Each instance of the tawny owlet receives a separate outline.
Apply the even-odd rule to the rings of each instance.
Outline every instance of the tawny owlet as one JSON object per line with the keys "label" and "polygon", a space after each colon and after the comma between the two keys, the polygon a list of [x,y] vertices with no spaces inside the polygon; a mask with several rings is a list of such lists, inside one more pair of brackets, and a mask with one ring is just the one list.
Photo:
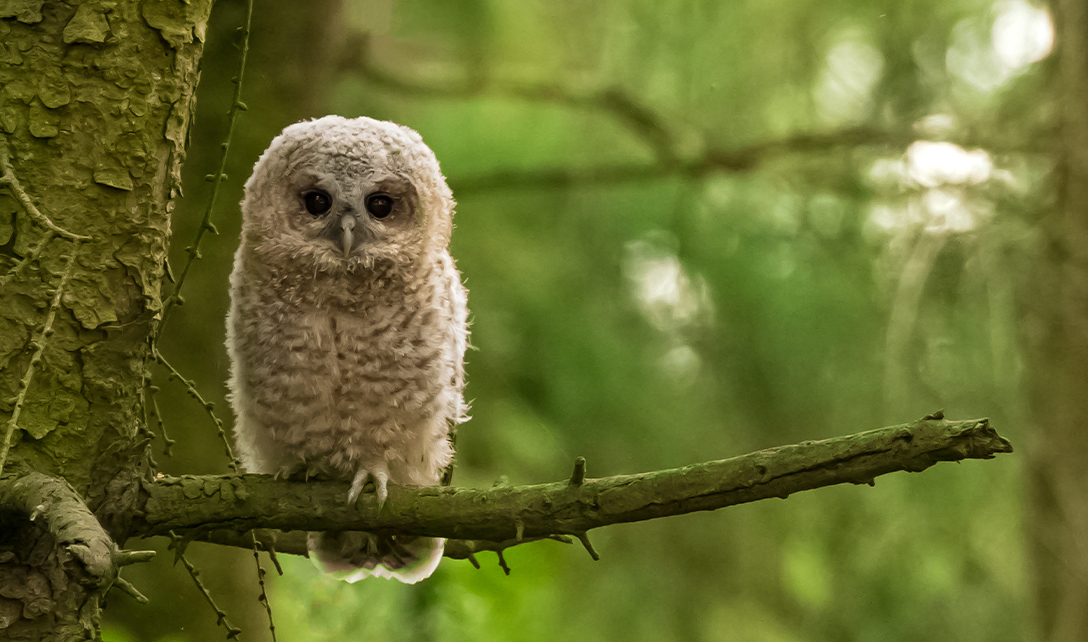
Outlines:
{"label": "tawny owlet", "polygon": [[[352,481],[349,501],[355,500],[368,480],[372,480],[380,503],[387,497],[387,484],[436,485],[452,459],[451,429],[465,419],[463,360],[467,338],[466,293],[448,250],[455,203],[434,155],[415,131],[390,122],[331,116],[287,126],[257,161],[242,202],[242,231],[231,277],[231,301],[226,339],[231,360],[230,397],[236,416],[235,438],[246,471],[282,475],[301,474]],[[373,575],[413,583],[432,574],[442,556],[443,539],[408,538],[352,532],[310,533],[310,547],[325,570],[351,582]]]}

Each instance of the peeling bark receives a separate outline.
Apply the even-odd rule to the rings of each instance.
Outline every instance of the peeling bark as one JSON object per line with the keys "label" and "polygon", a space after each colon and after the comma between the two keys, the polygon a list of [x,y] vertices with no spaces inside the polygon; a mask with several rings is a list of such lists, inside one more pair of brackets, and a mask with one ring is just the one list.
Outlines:
{"label": "peeling bark", "polygon": [[[173,198],[177,196],[210,0],[122,2],[89,1],[74,5],[33,1],[0,3],[0,139],[7,153],[0,188],[0,427],[6,442],[0,466],[4,488],[37,475],[67,482],[84,509],[99,512],[101,534],[123,541],[128,506],[145,471],[146,453],[141,400],[149,333],[161,310],[161,288]],[[7,503],[0,503],[3,539],[0,566],[0,636],[17,639],[80,639],[97,637],[101,592],[112,583],[52,521],[47,526]]]}

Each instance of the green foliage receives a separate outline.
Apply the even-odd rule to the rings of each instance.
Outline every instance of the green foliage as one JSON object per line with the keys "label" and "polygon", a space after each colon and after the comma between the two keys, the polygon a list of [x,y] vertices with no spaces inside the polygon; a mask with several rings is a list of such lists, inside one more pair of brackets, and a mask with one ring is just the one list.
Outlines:
{"label": "green foliage", "polygon": [[[586,456],[591,477],[664,468],[908,420],[943,407],[951,417],[988,415],[1017,442],[1023,414],[1014,302],[1034,220],[1045,203],[1046,160],[1029,148],[1047,121],[1040,64],[995,39],[1008,24],[1038,25],[1039,14],[1025,2],[690,2],[527,3],[416,0],[353,5],[349,30],[371,33],[324,84],[304,86],[323,111],[392,119],[418,129],[437,153],[459,201],[453,251],[469,287],[474,349],[468,356],[473,420],[459,432],[456,484],[486,486],[505,475],[511,482],[547,482],[565,477],[575,456]],[[875,488],[834,488],[775,502],[594,532],[602,560],[594,564],[577,548],[542,542],[508,551],[509,578],[486,553],[482,570],[447,560],[434,578],[414,588],[377,580],[349,586],[324,579],[303,560],[283,560],[286,574],[271,583],[279,639],[495,640],[576,638],[586,640],[1020,640],[1028,630],[1018,462],[1009,458],[881,479]],[[223,236],[204,243],[204,260],[190,276],[189,305],[179,309],[159,347],[208,399],[221,398],[226,372],[222,335],[228,266],[235,244],[240,185],[263,146],[299,107],[271,90],[292,32],[254,28],[249,110],[216,220]],[[222,136],[221,115],[230,90],[227,5],[209,45],[201,105],[215,115],[198,119],[186,201],[175,216],[173,256],[179,258],[200,221],[201,183]],[[159,464],[168,472],[225,472],[213,428],[180,392],[163,383],[162,402],[178,455]],[[262,636],[252,559],[230,563],[250,624],[245,637]],[[743,167],[699,164],[717,150],[745,152]],[[333,16],[307,40],[344,39]],[[923,139],[958,143],[925,163]],[[975,150],[986,157],[980,175],[959,176]],[[167,599],[136,582],[152,598],[151,613]],[[638,171],[614,176],[595,172],[615,168]],[[188,621],[213,617],[195,607]],[[268,22],[285,3],[270,3]]]}

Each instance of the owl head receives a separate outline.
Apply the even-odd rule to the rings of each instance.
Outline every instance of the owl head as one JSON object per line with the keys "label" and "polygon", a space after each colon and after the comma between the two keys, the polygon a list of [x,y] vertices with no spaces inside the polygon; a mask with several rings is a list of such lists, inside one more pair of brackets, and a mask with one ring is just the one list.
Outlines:
{"label": "owl head", "polygon": [[434,155],[414,130],[396,124],[364,117],[349,119],[335,115],[288,125],[261,156],[244,188],[242,233],[243,243],[265,265],[291,265],[301,270],[339,274],[385,267],[406,267],[448,246],[451,231],[454,201]]}

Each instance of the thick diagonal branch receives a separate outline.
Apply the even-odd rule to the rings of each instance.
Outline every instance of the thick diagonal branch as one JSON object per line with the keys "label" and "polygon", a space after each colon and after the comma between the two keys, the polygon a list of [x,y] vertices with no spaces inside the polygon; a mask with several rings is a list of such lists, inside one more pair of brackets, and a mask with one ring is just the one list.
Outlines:
{"label": "thick diagonal branch", "polygon": [[91,577],[102,578],[110,577],[113,572],[113,556],[116,546],[75,490],[63,480],[38,473],[30,473],[21,476],[4,478],[0,483],[0,510],[13,511],[41,524],[56,537],[57,541],[82,561]]}
{"label": "thick diagonal branch", "polygon": [[34,472],[0,478],[0,515],[17,515],[39,524],[54,537],[57,545],[81,563],[86,577],[102,590],[113,586],[123,590],[139,600],[146,599],[129,584],[118,576],[118,568],[132,563],[148,561],[155,553],[148,551],[125,551],[118,548],[85,504],[83,499],[65,480]]}
{"label": "thick diagonal branch", "polygon": [[720,508],[842,483],[871,483],[877,476],[897,471],[922,471],[940,461],[990,458],[1013,449],[985,420],[948,421],[937,415],[906,424],[843,437],[769,449],[738,457],[650,473],[558,482],[549,484],[472,489],[451,487],[391,488],[388,501],[380,511],[374,496],[366,493],[353,507],[346,504],[347,484],[332,482],[287,482],[260,475],[162,477],[146,484],[143,516],[133,524],[133,535],[161,535],[173,530],[245,530],[256,528],[291,530],[363,529],[452,538],[495,541],[560,534],[578,534],[597,527]]}

